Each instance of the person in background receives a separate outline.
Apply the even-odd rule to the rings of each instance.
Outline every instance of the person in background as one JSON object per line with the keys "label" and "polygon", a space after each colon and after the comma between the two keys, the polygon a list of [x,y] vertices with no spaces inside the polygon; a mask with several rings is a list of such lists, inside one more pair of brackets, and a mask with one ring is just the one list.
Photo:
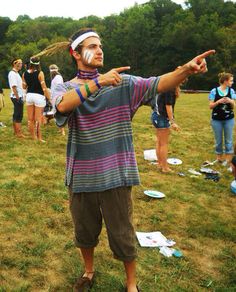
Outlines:
{"label": "person in background", "polygon": [[[41,126],[43,114],[43,110],[46,104],[45,97],[50,100],[50,94],[46,86],[44,75],[42,71],[40,66],[40,62],[39,58],[31,58],[28,70],[25,71],[22,77],[23,81],[23,87],[27,92],[26,96],[26,100],[28,119],[28,125],[30,133],[33,139],[37,139],[42,142],[46,142],[42,138],[41,130]],[[36,134],[35,132],[36,129]]]}
{"label": "person in background", "polygon": [[231,165],[232,173],[236,181],[236,143],[234,146],[234,155],[232,157],[231,161]]}
{"label": "person in background", "polygon": [[18,58],[17,58],[12,61],[12,68],[8,75],[8,78],[9,86],[11,90],[10,96],[14,107],[13,114],[13,127],[14,133],[17,138],[23,138],[25,137],[22,132],[23,107],[24,106],[23,97],[22,79],[19,73],[19,72],[22,68],[22,60]]}
{"label": "person in background", "polygon": [[[0,81],[0,113],[1,111],[5,105],[4,100],[4,94],[3,89]],[[4,122],[0,122],[0,127],[7,127],[2,123]]]}
{"label": "person in background", "polygon": [[153,124],[156,129],[156,140],[157,138],[156,147],[156,153],[158,161],[157,165],[160,170],[165,173],[172,172],[172,169],[168,165],[167,161],[168,151],[168,145],[170,132],[170,128],[176,131],[180,130],[179,126],[176,123],[174,117],[174,108],[176,101],[180,94],[180,87],[178,86],[173,90],[167,92],[161,93],[157,96],[156,103],[154,107],[151,119]]}
{"label": "person in background", "polygon": [[28,70],[30,65],[30,60],[29,62],[28,60],[24,62],[24,71],[27,71]]}
{"label": "person in background", "polygon": [[[28,70],[29,69],[30,61],[28,60],[23,63],[24,72]],[[25,89],[23,87],[23,99],[25,103],[26,101],[26,93],[27,93]],[[28,126],[29,128],[29,125]]]}
{"label": "person in background", "polygon": [[53,95],[56,111],[55,115],[58,126],[63,126],[68,122],[69,131],[68,135],[67,152],[66,183],[69,189],[70,197],[70,208],[74,224],[76,246],[80,248],[84,264],[84,271],[77,280],[73,288],[74,292],[88,291],[92,287],[95,278],[94,259],[94,252],[99,240],[99,236],[101,232],[103,219],[107,228],[109,244],[115,258],[123,262],[126,274],[126,286],[124,290],[128,292],[136,292],[141,290],[137,287],[136,274],[136,262],[135,233],[132,221],[132,199],[131,194],[132,186],[140,184],[138,170],[134,151],[131,122],[136,112],[141,105],[150,105],[158,92],[166,92],[177,86],[191,74],[207,72],[205,58],[215,52],[213,49],[196,57],[177,70],[157,77],[144,78],[121,73],[131,68],[128,66],[115,68],[104,74],[99,74],[98,69],[103,67],[103,51],[100,36],[92,29],[82,29],[73,35],[69,41],[53,44],[37,55],[38,57],[55,53],[61,50],[67,50],[76,64],[77,73],[73,79],[57,87]]}
{"label": "person in background", "polygon": [[[212,89],[209,95],[209,106],[212,111],[212,116],[211,123],[215,138],[215,150],[218,162],[226,164],[230,162],[232,157],[233,151],[233,139],[234,117],[234,109],[236,96],[235,92],[231,87],[233,84],[233,74],[224,72],[218,75],[219,79],[219,87]],[[224,140],[224,148],[223,145],[223,138]]]}
{"label": "person in background", "polygon": [[[59,69],[57,65],[55,64],[51,64],[49,67],[50,74],[51,80],[51,84],[50,88],[51,92],[51,96],[53,96],[55,90],[58,84],[63,84],[63,78],[59,71]],[[62,127],[60,128],[59,128],[62,135],[64,136],[65,134],[65,129],[66,128]]]}

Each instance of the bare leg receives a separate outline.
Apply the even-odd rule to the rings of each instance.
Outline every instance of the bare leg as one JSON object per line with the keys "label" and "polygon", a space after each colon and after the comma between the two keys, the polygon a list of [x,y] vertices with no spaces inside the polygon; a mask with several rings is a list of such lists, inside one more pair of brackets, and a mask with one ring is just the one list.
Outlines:
{"label": "bare leg", "polygon": [[16,122],[13,122],[13,125],[14,135],[17,135]]}
{"label": "bare leg", "polygon": [[43,125],[47,125],[49,122],[47,118],[48,117],[42,116],[42,123]]}
{"label": "bare leg", "polygon": [[32,138],[33,139],[37,138],[35,136],[35,106],[33,105],[27,105],[27,109],[28,123],[28,128]]}
{"label": "bare leg", "polygon": [[80,248],[81,253],[83,258],[85,268],[85,272],[83,276],[87,277],[91,279],[92,279],[94,272],[94,248]]}
{"label": "bare leg", "polygon": [[224,159],[223,154],[217,154],[217,161],[222,162],[223,162]]}
{"label": "bare leg", "polygon": [[230,163],[232,159],[233,154],[225,154],[225,158],[228,164],[229,163]]}
{"label": "bare leg", "polygon": [[168,166],[167,162],[168,150],[168,143],[170,131],[169,127],[164,129],[157,129],[158,145],[159,150],[160,164],[163,172],[171,172],[171,170]]}
{"label": "bare leg", "polygon": [[22,133],[21,127],[21,123],[15,123],[16,135],[18,138],[25,138],[25,137]]}
{"label": "bare leg", "polygon": [[134,259],[133,261],[129,262],[124,262],[125,272],[126,270],[127,284],[127,291],[130,292],[137,292],[136,279],[136,263]]}
{"label": "bare leg", "polygon": [[39,141],[44,142],[45,142],[42,138],[41,130],[41,126],[43,113],[43,107],[35,107],[35,113],[36,127],[37,137]]}
{"label": "bare leg", "polygon": [[156,129],[156,149],[157,163],[157,168],[161,168],[161,162],[160,149],[159,145],[158,132],[157,132],[158,130]]}

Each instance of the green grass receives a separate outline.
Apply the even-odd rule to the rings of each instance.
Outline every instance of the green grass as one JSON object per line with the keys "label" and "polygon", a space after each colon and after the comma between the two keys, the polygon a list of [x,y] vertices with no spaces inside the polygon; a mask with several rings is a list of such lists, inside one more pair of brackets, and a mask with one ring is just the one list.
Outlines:
{"label": "green grass", "polygon": [[[213,166],[222,173],[219,183],[204,180],[204,176],[198,178],[190,177],[187,171],[190,167],[198,170],[204,160],[214,160],[214,140],[210,125],[210,112],[206,94],[182,94],[177,103],[175,111],[176,120],[181,129],[180,133],[172,132],[169,150],[169,156],[180,158],[184,164],[174,167],[175,174],[163,174],[157,171],[156,167],[143,159],[143,151],[155,147],[155,131],[150,121],[151,109],[143,106],[137,113],[133,122],[134,141],[142,184],[133,188],[134,208],[134,224],[137,231],[160,231],[167,237],[176,240],[176,247],[183,252],[184,258],[164,258],[156,248],[141,248],[137,242],[138,256],[137,270],[139,284],[144,292],[166,291],[236,291],[236,232],[235,207],[236,197],[230,193],[230,183],[234,178],[222,165]],[[61,136],[53,122],[49,125],[43,128],[43,136],[48,143],[43,144],[27,139],[21,140],[13,137],[11,124],[12,106],[8,96],[9,92],[5,91],[6,106],[0,114],[0,120],[6,124],[7,128],[0,128],[0,240],[0,291],[70,291],[74,280],[83,270],[81,259],[73,243],[73,228],[68,206],[68,194],[63,181],[64,177],[66,138]],[[108,245],[106,231],[103,229],[95,256],[96,268],[99,272],[93,291],[117,292],[122,291],[124,276],[122,264],[114,259]],[[144,189],[153,189],[165,192],[166,198],[159,200],[151,199],[143,194]],[[187,175],[181,178],[176,174],[181,171]],[[25,115],[23,126],[24,132],[27,132]]]}

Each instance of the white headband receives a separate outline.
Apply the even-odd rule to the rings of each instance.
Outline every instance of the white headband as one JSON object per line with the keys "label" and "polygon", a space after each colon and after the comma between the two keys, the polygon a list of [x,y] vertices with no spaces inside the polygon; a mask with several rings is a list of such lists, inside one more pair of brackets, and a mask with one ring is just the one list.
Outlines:
{"label": "white headband", "polygon": [[82,42],[89,37],[98,37],[99,39],[99,35],[97,33],[93,32],[87,32],[80,36],[72,42],[71,47],[74,51],[76,47]]}
{"label": "white headband", "polygon": [[36,62],[34,62],[30,60],[30,64],[37,65],[41,64],[40,63],[40,61]]}
{"label": "white headband", "polygon": [[50,72],[58,72],[59,69],[50,69]]}

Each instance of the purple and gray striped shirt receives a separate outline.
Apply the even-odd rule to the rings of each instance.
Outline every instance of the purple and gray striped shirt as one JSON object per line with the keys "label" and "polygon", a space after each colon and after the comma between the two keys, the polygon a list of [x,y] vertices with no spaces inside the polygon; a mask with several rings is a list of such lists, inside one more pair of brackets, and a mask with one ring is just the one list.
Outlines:
{"label": "purple and gray striped shirt", "polygon": [[[139,184],[139,177],[133,144],[131,120],[140,105],[154,105],[157,92],[157,88],[159,77],[153,77],[146,79],[129,75],[123,75],[122,82],[116,87],[109,86],[103,87],[91,96],[71,113],[65,115],[57,111],[55,115],[58,126],[64,126],[68,121],[69,132],[68,136],[67,153],[65,184],[71,187],[73,192],[91,192],[102,191],[122,186],[130,186]],[[78,86],[79,85],[71,82],[66,82],[57,86],[53,98],[56,105],[59,103],[64,93]]]}

